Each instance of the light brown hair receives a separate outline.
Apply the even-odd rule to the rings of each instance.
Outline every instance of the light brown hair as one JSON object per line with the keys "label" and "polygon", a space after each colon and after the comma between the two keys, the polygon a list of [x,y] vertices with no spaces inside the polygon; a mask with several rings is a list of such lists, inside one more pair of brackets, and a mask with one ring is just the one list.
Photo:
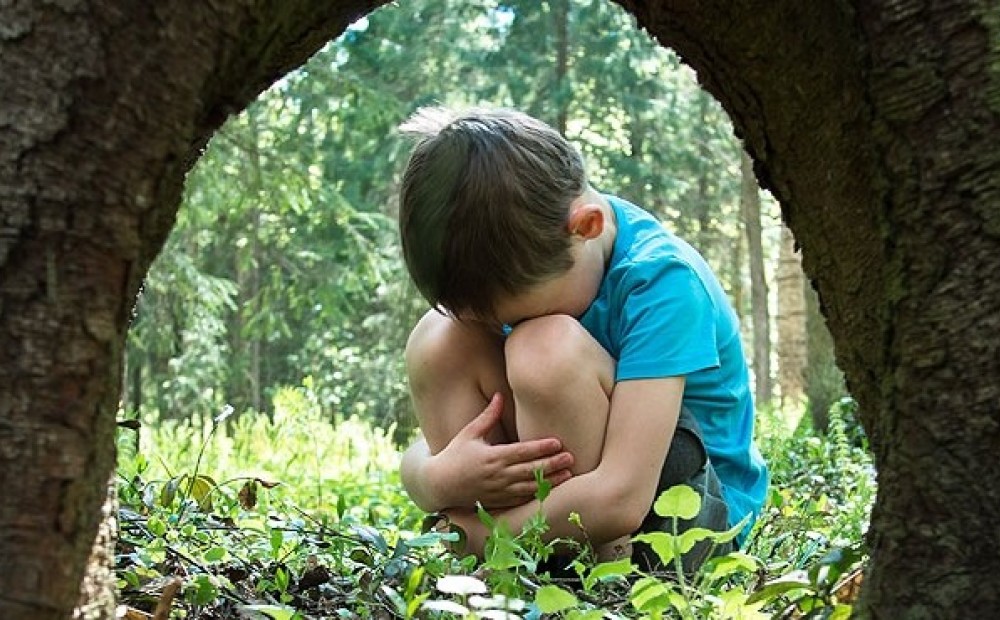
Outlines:
{"label": "light brown hair", "polygon": [[438,107],[419,109],[400,129],[419,137],[404,172],[400,193],[400,232],[405,263],[416,287],[431,304],[456,316],[467,314],[486,320],[494,319],[494,305],[501,295],[518,294],[530,286],[565,272],[572,264],[567,220],[571,202],[584,193],[586,178],[581,155],[563,136],[541,121],[514,110],[477,108],[462,113]]}

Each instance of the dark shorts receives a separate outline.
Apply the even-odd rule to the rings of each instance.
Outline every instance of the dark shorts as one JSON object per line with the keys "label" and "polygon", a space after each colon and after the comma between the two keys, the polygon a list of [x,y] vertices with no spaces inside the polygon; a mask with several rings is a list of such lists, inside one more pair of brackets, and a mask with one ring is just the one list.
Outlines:
{"label": "dark shorts", "polygon": [[[722,496],[721,484],[705,450],[699,425],[689,410],[682,408],[675,433],[661,472],[655,498],[670,487],[680,484],[686,484],[701,495],[701,511],[692,519],[679,521],[677,525],[678,533],[695,526],[721,532],[728,529],[728,507]],[[706,560],[714,555],[723,555],[735,549],[733,543],[716,545],[706,539],[699,542],[681,559],[685,573],[693,573]],[[632,560],[645,571],[674,570],[675,566],[663,566],[659,557],[646,543],[633,543]],[[670,533],[674,531],[673,519],[657,516],[651,508],[637,533],[654,532],[660,531]]]}

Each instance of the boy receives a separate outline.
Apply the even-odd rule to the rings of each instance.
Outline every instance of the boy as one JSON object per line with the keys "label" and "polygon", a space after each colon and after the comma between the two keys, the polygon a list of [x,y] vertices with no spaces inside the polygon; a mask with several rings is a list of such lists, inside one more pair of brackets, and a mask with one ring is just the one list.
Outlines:
{"label": "boy", "polygon": [[[721,531],[760,510],[768,482],[766,466],[752,442],[753,404],[736,317],[719,283],[699,254],[639,208],[620,199],[600,194],[588,185],[580,155],[563,137],[542,122],[514,111],[481,109],[461,113],[435,108],[421,110],[401,128],[419,136],[401,185],[400,228],[404,256],[411,278],[432,307],[412,331],[405,355],[412,399],[423,437],[404,454],[401,473],[409,495],[426,511],[442,511],[467,533],[467,550],[481,555],[487,533],[474,514],[477,500],[517,532],[538,509],[533,473],[539,466],[555,485],[542,507],[553,538],[585,536],[567,517],[576,511],[602,559],[628,553],[627,539],[636,532],[667,527],[650,510],[658,492],[684,481],[703,494],[703,510],[692,524]],[[706,556],[708,544],[685,557],[685,569],[694,569]],[[652,553],[637,548],[641,561],[651,564]]]}

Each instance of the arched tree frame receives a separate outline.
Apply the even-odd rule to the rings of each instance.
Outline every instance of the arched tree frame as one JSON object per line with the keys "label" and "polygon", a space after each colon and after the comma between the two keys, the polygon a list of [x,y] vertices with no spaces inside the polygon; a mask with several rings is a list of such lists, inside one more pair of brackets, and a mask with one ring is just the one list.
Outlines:
{"label": "arched tree frame", "polygon": [[[802,247],[805,268],[820,294],[838,355],[875,452],[880,484],[870,537],[873,556],[857,614],[864,617],[950,617],[960,606],[986,618],[1000,606],[999,568],[1000,446],[1000,109],[1000,10],[992,0],[758,0],[621,0],[656,39],[676,49],[728,111],[755,160],[756,175],[781,201],[783,215]],[[185,174],[222,121],[358,18],[382,4],[379,0],[174,0],[168,3],[115,0],[14,1],[0,5],[0,490],[0,615],[4,618],[65,618],[72,613],[114,465],[113,441],[124,337],[137,290],[174,221]]]}

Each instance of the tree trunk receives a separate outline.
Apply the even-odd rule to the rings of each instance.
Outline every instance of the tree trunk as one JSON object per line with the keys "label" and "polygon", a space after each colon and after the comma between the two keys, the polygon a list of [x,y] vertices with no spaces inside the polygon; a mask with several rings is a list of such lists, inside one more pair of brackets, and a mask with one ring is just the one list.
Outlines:
{"label": "tree trunk", "polygon": [[280,75],[298,63],[377,2],[179,0],[171,3],[72,1],[62,2],[17,2],[0,4],[0,444],[0,614],[5,620],[67,618],[77,604],[86,562],[96,537],[114,461],[115,412],[119,401],[125,331],[137,290],[174,219],[184,175],[213,129]]}
{"label": "tree trunk", "polygon": [[801,406],[805,391],[805,379],[808,355],[807,346],[805,289],[808,285],[802,271],[800,255],[796,249],[793,234],[786,226],[781,226],[779,256],[776,277],[778,289],[778,311],[777,320],[778,342],[777,347],[778,369],[778,382],[780,387],[782,406],[795,408]]}
{"label": "tree trunk", "polygon": [[555,128],[560,134],[565,135],[567,130],[569,105],[571,98],[571,89],[569,81],[569,0],[552,0],[553,24],[556,40],[556,56],[554,70],[554,79],[557,109]]}
{"label": "tree trunk", "polygon": [[751,287],[751,311],[753,336],[752,363],[755,379],[755,395],[758,405],[768,403],[772,397],[770,356],[771,350],[770,325],[770,314],[768,304],[768,288],[765,275],[761,217],[761,203],[757,182],[752,169],[752,161],[746,151],[741,149],[741,217],[747,237],[749,266]]}
{"label": "tree trunk", "polygon": [[815,290],[806,285],[804,290],[807,361],[804,375],[806,396],[813,427],[823,433],[827,431],[831,406],[845,393],[843,375],[836,365],[832,340],[821,312],[819,300]]}

